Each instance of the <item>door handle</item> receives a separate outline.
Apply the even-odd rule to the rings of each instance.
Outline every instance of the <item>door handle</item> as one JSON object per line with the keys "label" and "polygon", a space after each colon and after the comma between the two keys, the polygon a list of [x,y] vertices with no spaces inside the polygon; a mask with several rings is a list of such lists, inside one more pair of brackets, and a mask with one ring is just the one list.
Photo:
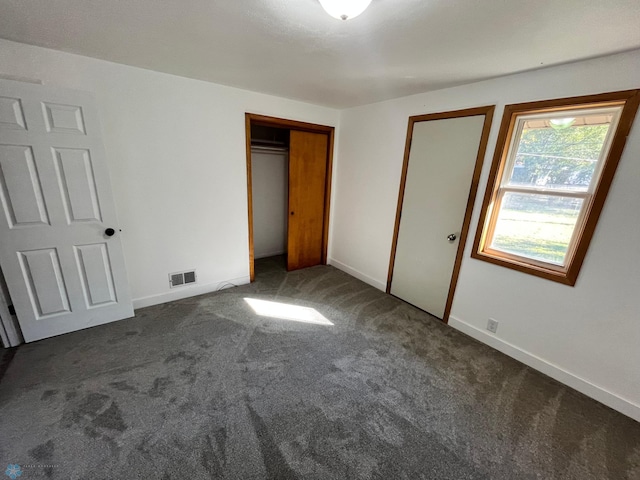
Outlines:
{"label": "door handle", "polygon": [[107,228],[104,232],[105,235],[109,237],[113,236],[115,233],[115,229],[111,228]]}
{"label": "door handle", "polygon": [[447,238],[449,242],[453,242],[457,239],[457,235],[454,233],[447,235]]}

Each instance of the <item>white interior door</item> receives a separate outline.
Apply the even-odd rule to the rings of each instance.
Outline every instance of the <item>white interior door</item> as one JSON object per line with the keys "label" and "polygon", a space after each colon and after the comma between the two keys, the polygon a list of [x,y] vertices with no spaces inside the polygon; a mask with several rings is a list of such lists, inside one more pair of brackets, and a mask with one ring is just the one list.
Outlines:
{"label": "white interior door", "polygon": [[[390,293],[426,311],[439,318],[443,318],[461,232],[486,115],[473,116],[422,121],[414,124],[408,164]],[[455,240],[449,240],[449,235],[455,236]]]}
{"label": "white interior door", "polygon": [[28,342],[132,316],[133,312],[113,199],[97,115],[97,110],[91,97],[85,94],[49,87],[0,80],[0,198],[3,210],[0,214],[0,262],[24,338]]}

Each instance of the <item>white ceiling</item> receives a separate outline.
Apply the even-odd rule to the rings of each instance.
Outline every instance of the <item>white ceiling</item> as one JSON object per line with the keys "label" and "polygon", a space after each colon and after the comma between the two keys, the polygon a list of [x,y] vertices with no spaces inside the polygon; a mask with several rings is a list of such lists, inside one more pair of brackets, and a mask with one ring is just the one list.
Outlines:
{"label": "white ceiling", "polygon": [[345,22],[328,17],[316,0],[0,0],[0,37],[145,68],[334,107],[348,107],[522,71],[631,49],[640,48],[640,0],[375,0],[361,16]]}

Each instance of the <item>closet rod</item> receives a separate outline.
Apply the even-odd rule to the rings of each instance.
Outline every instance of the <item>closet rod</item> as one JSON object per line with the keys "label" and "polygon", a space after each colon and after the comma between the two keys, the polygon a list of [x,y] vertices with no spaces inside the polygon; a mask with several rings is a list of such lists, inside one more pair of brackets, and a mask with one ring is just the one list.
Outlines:
{"label": "closet rod", "polygon": [[258,152],[269,153],[288,153],[288,147],[262,146],[264,145],[252,145],[251,147],[251,151],[254,152],[254,151]]}

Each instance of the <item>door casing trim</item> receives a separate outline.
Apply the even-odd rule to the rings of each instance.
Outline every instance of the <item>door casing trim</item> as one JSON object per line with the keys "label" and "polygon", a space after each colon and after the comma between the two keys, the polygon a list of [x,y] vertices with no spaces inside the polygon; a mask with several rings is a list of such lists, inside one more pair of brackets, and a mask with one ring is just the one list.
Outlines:
{"label": "door casing trim", "polygon": [[327,157],[327,173],[325,183],[322,253],[322,264],[326,264],[328,247],[330,211],[331,189],[335,127],[292,120],[250,113],[245,113],[245,130],[246,152],[248,211],[249,259],[250,281],[255,281],[254,254],[253,215],[252,192],[251,145],[251,126],[256,125],[325,134],[328,136]]}
{"label": "door casing trim", "polygon": [[402,211],[412,138],[414,124],[418,122],[465,117],[485,115],[484,122],[466,207],[464,218],[456,255],[442,322],[448,323],[450,313],[470,225],[471,217],[473,210],[491,127],[495,105],[491,105],[460,110],[413,116],[409,117],[403,162],[391,251],[386,288],[386,292],[390,294],[395,260],[399,229]]}

